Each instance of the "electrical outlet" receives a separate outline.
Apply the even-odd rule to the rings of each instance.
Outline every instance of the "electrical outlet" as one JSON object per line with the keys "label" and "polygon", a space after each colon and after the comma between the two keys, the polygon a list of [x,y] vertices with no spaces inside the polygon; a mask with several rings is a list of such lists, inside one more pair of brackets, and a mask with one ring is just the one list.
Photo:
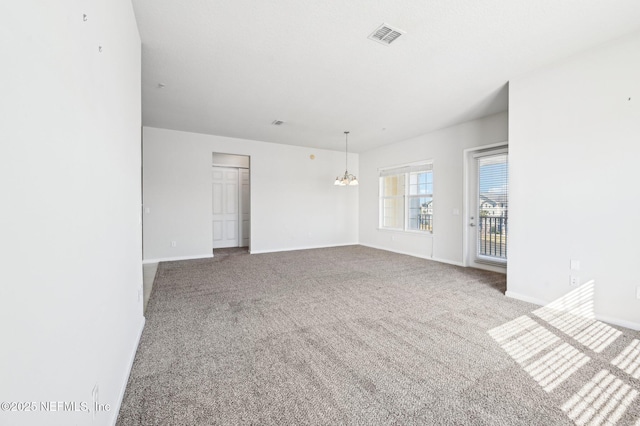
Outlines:
{"label": "electrical outlet", "polygon": [[570,278],[570,286],[575,287],[579,286],[580,282],[580,281],[579,277],[571,275]]}
{"label": "electrical outlet", "polygon": [[173,248],[177,247],[177,242],[175,241],[171,241],[170,246],[171,244],[172,249]]}

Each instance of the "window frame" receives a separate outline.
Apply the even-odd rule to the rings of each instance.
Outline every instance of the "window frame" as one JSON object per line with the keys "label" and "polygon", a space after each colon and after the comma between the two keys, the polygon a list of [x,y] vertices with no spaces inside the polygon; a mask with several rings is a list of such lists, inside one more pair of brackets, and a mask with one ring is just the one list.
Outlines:
{"label": "window frame", "polygon": [[[379,215],[378,230],[414,233],[423,235],[428,234],[433,234],[434,220],[433,208],[434,194],[434,169],[432,160],[427,160],[419,162],[394,167],[379,169]],[[410,228],[410,204],[412,199],[419,199],[422,198],[430,198],[431,211],[430,229],[414,229]],[[402,213],[402,227],[397,227],[385,226],[385,201],[390,199],[402,199],[403,212]],[[424,173],[426,172],[431,174],[430,182],[431,188],[431,192],[423,194],[411,194],[411,187],[410,178],[412,174]],[[402,178],[404,182],[403,195],[385,195],[384,179],[390,176],[397,176]]]}

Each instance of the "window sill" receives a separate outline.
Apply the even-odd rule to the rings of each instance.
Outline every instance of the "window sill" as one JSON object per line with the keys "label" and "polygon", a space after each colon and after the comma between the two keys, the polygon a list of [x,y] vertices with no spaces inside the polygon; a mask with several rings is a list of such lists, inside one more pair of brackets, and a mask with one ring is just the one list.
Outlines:
{"label": "window sill", "polygon": [[434,235],[433,231],[426,231],[408,230],[398,229],[382,228],[378,227],[377,229],[378,231],[387,232],[416,235],[428,236],[432,236]]}

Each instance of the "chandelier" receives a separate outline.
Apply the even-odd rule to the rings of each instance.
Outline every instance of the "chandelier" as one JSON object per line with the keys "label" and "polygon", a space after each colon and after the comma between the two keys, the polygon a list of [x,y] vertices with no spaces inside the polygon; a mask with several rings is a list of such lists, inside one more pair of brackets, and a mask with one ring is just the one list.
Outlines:
{"label": "chandelier", "polygon": [[357,177],[352,174],[348,173],[347,167],[348,149],[348,137],[349,131],[345,131],[345,173],[341,176],[337,176],[334,185],[341,186],[346,186],[350,185],[353,186],[358,185]]}

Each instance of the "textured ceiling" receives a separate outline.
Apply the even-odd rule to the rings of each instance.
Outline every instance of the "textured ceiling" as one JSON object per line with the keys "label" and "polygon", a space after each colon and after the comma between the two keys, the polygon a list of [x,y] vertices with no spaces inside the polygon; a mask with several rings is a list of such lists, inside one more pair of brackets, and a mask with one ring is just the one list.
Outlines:
{"label": "textured ceiling", "polygon": [[[359,152],[507,109],[508,79],[608,40],[640,30],[640,0],[351,0],[347,1],[253,0],[133,0],[143,46],[143,125],[148,126],[336,150],[344,149],[344,130],[350,130],[349,150]],[[383,22],[407,32],[388,47],[366,37]],[[274,119],[286,121],[281,127],[270,124]]]}

